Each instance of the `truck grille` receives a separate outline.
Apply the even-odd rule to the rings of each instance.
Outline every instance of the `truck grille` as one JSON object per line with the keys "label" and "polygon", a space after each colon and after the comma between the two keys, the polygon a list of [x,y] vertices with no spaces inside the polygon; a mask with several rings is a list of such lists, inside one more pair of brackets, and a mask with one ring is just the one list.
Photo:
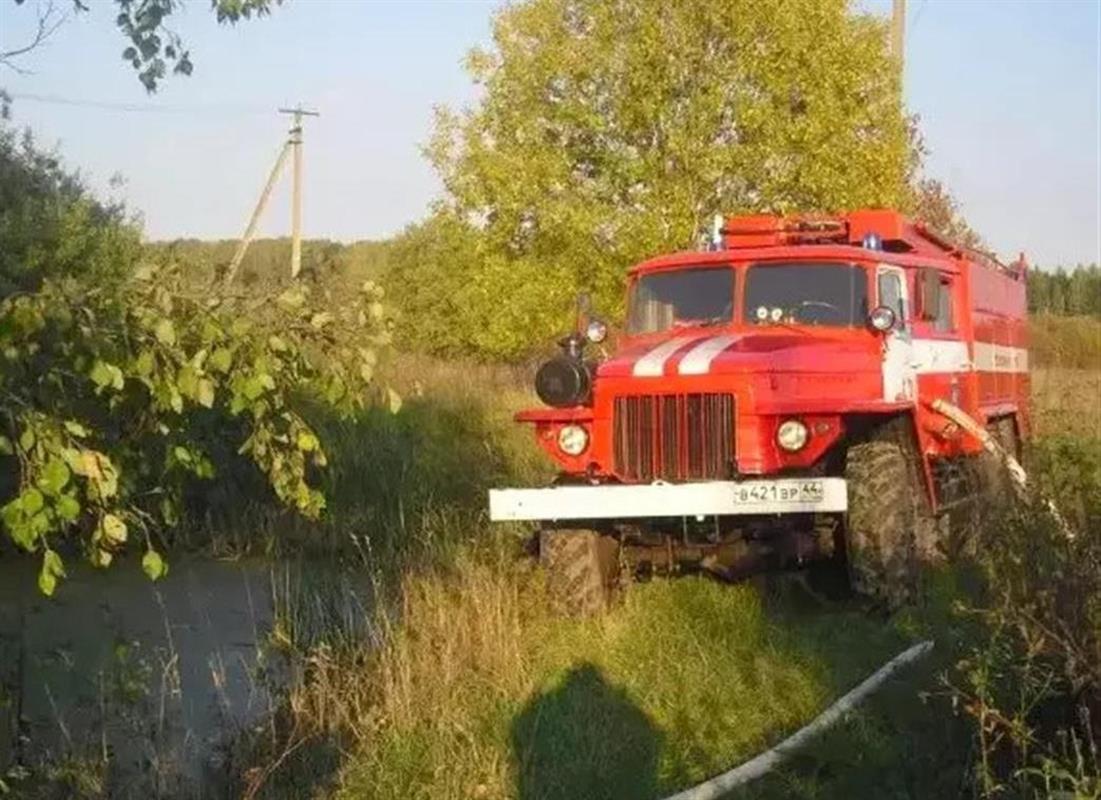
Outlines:
{"label": "truck grille", "polygon": [[734,471],[734,399],[732,394],[691,394],[629,396],[615,398],[613,413],[613,438],[614,470],[621,479],[632,481],[727,479]]}

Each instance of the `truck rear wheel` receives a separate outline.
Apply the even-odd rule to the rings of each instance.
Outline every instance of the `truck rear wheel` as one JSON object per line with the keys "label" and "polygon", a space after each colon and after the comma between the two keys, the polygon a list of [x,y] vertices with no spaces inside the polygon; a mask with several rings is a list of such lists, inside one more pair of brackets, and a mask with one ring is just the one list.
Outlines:
{"label": "truck rear wheel", "polygon": [[592,615],[602,612],[609,604],[619,570],[619,543],[612,537],[587,529],[550,529],[540,532],[540,561],[546,570],[549,589],[556,603],[568,613],[579,615]]}
{"label": "truck rear wheel", "polygon": [[917,452],[903,424],[889,423],[868,440],[851,446],[847,452],[845,472],[848,485],[849,507],[845,526],[847,563],[851,584],[856,592],[876,599],[895,609],[912,598],[917,585],[920,540],[933,534],[934,522],[928,508],[917,462]]}
{"label": "truck rear wheel", "polygon": [[[992,502],[1001,505],[1014,498],[1014,487],[1007,468],[1000,457],[985,451],[980,457],[982,468],[984,488]],[[1020,459],[1020,445],[1013,417],[1008,416],[989,421],[987,431],[1004,450],[1015,459]]]}

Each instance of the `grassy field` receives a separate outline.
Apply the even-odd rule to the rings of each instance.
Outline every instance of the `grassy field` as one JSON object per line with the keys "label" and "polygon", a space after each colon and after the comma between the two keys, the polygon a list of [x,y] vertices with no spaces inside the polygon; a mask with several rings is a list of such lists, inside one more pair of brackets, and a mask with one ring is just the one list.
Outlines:
{"label": "grassy field", "polygon": [[[966,716],[954,713],[945,678],[978,639],[973,622],[956,614],[961,599],[976,596],[979,569],[960,567],[931,576],[920,604],[887,619],[853,600],[823,603],[792,577],[777,576],[730,587],[702,579],[658,580],[632,586],[621,604],[598,620],[563,620],[550,610],[539,572],[523,554],[526,528],[486,525],[482,509],[485,488],[508,481],[543,481],[548,473],[510,412],[530,401],[519,371],[405,360],[396,365],[408,402],[397,417],[377,417],[344,430],[332,477],[333,512],[323,536],[334,544],[353,539],[376,571],[385,610],[368,640],[348,635],[337,620],[318,619],[283,643],[303,669],[288,698],[286,716],[263,737],[244,743],[245,761],[277,768],[246,773],[255,796],[365,798],[658,798],[720,772],[783,739],[910,642],[934,638],[935,655],[900,678],[853,717],[742,796],[770,798],[877,797],[944,797],[970,793],[978,757]],[[1101,437],[1096,428],[1099,372],[1047,370],[1035,374],[1036,429],[1042,436]]]}

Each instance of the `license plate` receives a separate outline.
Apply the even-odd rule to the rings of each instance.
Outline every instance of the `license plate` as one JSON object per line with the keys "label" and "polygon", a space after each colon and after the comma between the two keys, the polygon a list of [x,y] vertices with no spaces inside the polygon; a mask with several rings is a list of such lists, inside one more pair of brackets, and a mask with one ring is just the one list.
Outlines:
{"label": "license plate", "polygon": [[746,505],[781,503],[789,503],[793,505],[822,502],[825,495],[824,483],[820,480],[789,480],[791,481],[759,482],[750,482],[736,487],[734,491],[734,499],[737,504]]}

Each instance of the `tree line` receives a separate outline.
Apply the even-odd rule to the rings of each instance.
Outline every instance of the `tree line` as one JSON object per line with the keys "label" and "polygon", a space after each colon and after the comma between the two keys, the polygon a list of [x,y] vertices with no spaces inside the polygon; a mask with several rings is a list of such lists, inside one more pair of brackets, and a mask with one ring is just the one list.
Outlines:
{"label": "tree line", "polygon": [[1030,313],[1049,314],[1061,316],[1089,316],[1101,318],[1101,267],[1097,264],[1075,266],[1069,270],[1061,266],[1054,270],[1032,269],[1028,275],[1028,300]]}

